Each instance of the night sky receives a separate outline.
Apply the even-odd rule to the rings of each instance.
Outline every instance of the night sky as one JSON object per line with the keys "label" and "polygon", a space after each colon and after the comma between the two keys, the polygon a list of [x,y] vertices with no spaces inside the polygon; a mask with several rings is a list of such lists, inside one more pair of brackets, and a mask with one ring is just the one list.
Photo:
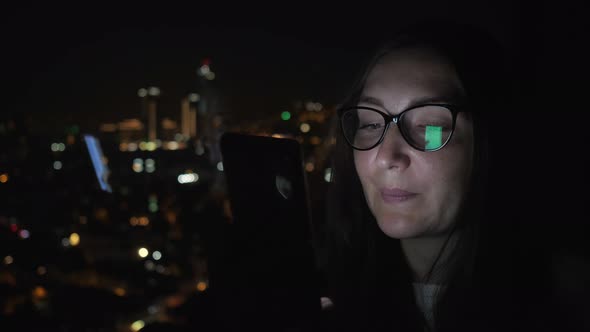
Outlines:
{"label": "night sky", "polygon": [[523,32],[520,9],[506,1],[487,4],[459,1],[435,4],[423,1],[404,4],[381,5],[376,7],[354,4],[344,7],[299,3],[277,5],[273,7],[250,5],[162,5],[156,6],[106,5],[9,5],[4,11],[3,30],[3,59],[8,109],[30,115],[34,129],[60,130],[64,125],[79,124],[82,130],[96,130],[98,123],[117,121],[139,115],[138,88],[154,85],[162,89],[160,114],[177,120],[182,96],[196,89],[196,71],[202,59],[209,58],[216,75],[216,84],[223,99],[223,111],[239,119],[255,119],[290,106],[296,100],[316,100],[329,105],[339,101],[353,80],[363,58],[389,30],[406,23],[429,17],[453,17],[459,20],[477,23],[489,29],[511,50],[518,51]]}

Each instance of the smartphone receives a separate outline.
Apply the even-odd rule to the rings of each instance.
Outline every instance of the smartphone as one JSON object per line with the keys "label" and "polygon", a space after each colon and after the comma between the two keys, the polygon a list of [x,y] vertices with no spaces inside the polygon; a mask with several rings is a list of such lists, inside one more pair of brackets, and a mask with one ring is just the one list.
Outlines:
{"label": "smartphone", "polygon": [[221,137],[220,144],[225,181],[233,219],[232,256],[229,261],[233,264],[225,277],[226,285],[232,289],[228,301],[236,303],[234,315],[242,318],[242,328],[262,328],[266,322],[270,330],[277,331],[297,329],[309,330],[309,325],[316,321],[321,310],[320,292],[314,246],[312,221],[309,200],[307,181],[304,170],[302,148],[297,140],[227,132]]}
{"label": "smartphone", "polygon": [[93,135],[87,134],[83,135],[84,140],[89,156],[91,160],[95,175],[101,190],[105,192],[112,193],[112,188],[109,181],[110,171],[107,160],[104,155],[99,139]]}

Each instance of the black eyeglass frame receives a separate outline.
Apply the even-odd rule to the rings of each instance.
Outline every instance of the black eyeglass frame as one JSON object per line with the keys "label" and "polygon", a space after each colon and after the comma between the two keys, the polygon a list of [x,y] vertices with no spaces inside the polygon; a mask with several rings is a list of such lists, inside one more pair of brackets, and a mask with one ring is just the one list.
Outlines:
{"label": "black eyeglass frame", "polygon": [[[402,136],[407,144],[413,148],[425,152],[433,152],[438,151],[445,147],[452,137],[455,130],[457,114],[460,112],[465,112],[462,106],[444,103],[427,103],[423,104],[419,104],[406,109],[396,115],[391,115],[375,108],[367,106],[350,106],[339,110],[340,126],[341,131],[346,141],[351,148],[360,151],[367,151],[372,149],[382,143],[391,123],[395,123],[398,127]],[[406,113],[412,110],[427,106],[436,106],[448,109],[452,115],[452,127],[449,136],[441,146],[435,149],[423,149],[418,147],[411,143],[403,128],[399,123],[400,121]],[[344,130],[343,119],[343,115],[347,112],[353,110],[360,110],[358,109],[370,110],[378,113],[384,118],[386,126],[379,139],[375,144],[368,148],[361,149],[354,146],[349,140]]]}

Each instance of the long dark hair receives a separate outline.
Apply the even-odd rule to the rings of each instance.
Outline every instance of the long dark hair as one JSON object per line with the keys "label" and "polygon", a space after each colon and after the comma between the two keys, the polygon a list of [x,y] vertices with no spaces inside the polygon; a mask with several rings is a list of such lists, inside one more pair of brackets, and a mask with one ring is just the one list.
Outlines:
{"label": "long dark hair", "polygon": [[[425,47],[438,53],[453,65],[466,91],[468,105],[474,128],[475,149],[472,178],[456,228],[461,230],[457,244],[451,250],[451,260],[445,272],[443,282],[447,288],[435,305],[435,331],[469,328],[481,331],[483,326],[492,326],[494,322],[484,317],[491,300],[482,290],[488,281],[499,282],[494,272],[496,267],[506,263],[505,258],[510,255],[510,248],[504,252],[493,249],[488,239],[497,235],[492,229],[489,195],[490,159],[494,151],[490,144],[490,118],[511,104],[513,87],[508,73],[509,64],[501,46],[489,33],[473,26],[444,21],[429,21],[397,31],[392,39],[382,44],[368,60],[352,90],[341,104],[341,109],[357,104],[368,74],[383,56],[402,48]],[[341,327],[380,330],[423,331],[428,327],[416,304],[412,286],[412,273],[403,255],[399,240],[389,238],[380,230],[366,203],[360,181],[354,167],[352,150],[338,134],[333,152],[333,179],[329,190],[324,244],[320,260],[335,307],[345,321]]]}

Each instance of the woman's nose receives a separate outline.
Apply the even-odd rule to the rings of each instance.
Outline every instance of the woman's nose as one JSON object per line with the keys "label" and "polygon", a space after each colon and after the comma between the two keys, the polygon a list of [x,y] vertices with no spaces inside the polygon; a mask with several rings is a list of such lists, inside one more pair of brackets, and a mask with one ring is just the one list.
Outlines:
{"label": "woman's nose", "polygon": [[398,127],[395,123],[391,123],[381,143],[375,148],[378,149],[377,154],[376,161],[379,165],[381,167],[389,169],[393,168],[400,169],[404,169],[408,167],[410,163],[410,159],[408,153],[408,149],[412,149],[403,137]]}

